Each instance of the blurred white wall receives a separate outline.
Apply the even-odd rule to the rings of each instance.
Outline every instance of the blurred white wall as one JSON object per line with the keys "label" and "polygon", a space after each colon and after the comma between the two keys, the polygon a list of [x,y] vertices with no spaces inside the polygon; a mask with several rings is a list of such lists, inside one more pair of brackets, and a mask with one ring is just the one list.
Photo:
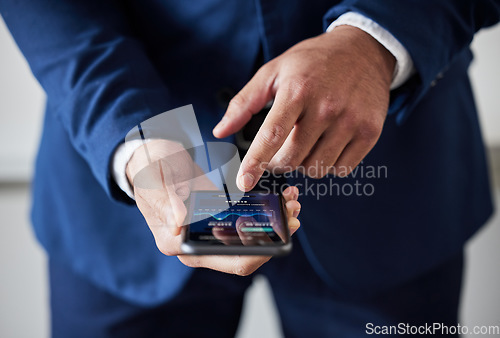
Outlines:
{"label": "blurred white wall", "polygon": [[471,67],[470,74],[471,74],[473,86],[480,115],[481,122],[486,142],[489,146],[496,147],[500,147],[500,25],[479,32],[472,43],[475,60]]}
{"label": "blurred white wall", "polygon": [[25,180],[31,178],[32,164],[36,151],[40,132],[45,96],[40,86],[31,73],[27,64],[6,28],[4,22],[0,19],[0,181]]}

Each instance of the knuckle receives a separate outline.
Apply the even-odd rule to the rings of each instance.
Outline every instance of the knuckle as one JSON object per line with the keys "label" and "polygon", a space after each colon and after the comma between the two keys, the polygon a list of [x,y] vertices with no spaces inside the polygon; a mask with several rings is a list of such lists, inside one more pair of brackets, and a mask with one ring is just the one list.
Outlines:
{"label": "knuckle", "polygon": [[333,174],[341,178],[346,177],[352,172],[353,168],[348,167],[350,166],[342,165],[336,165],[333,170]]}
{"label": "knuckle", "polygon": [[166,207],[165,202],[163,199],[157,199],[152,202],[151,201],[152,210],[156,213],[155,217],[156,216],[161,219],[163,218],[162,215],[163,214]]}
{"label": "knuckle", "polygon": [[357,128],[360,124],[361,123],[360,114],[354,111],[350,111],[342,115],[341,122],[342,126],[345,128],[352,129]]}
{"label": "knuckle", "polygon": [[296,169],[300,164],[299,159],[298,161],[298,156],[294,154],[283,154],[276,158],[275,163],[276,166],[280,168],[285,172],[292,171]]}
{"label": "knuckle", "polygon": [[315,171],[310,177],[314,179],[319,179],[317,180],[324,178],[328,173],[327,171],[322,169],[323,168],[315,168]]}
{"label": "knuckle", "polygon": [[360,125],[358,133],[359,137],[362,142],[371,143],[372,143],[377,140],[380,135],[381,131],[382,128],[381,128],[380,124],[373,121],[369,121]]}
{"label": "knuckle", "polygon": [[274,68],[276,64],[276,60],[274,59],[272,60],[271,60],[266,63],[259,68],[256,73],[256,76],[263,76],[267,77],[274,73]]}
{"label": "knuckle", "polygon": [[268,165],[265,161],[253,156],[249,157],[247,156],[245,159],[245,166],[248,170],[253,171],[264,171]]}
{"label": "knuckle", "polygon": [[244,265],[240,265],[235,268],[235,274],[241,276],[246,276],[250,275],[253,271],[252,267],[251,267],[247,264],[242,264]]}
{"label": "knuckle", "polygon": [[323,101],[320,105],[317,115],[318,121],[321,123],[326,123],[331,121],[335,118],[337,117],[341,110],[340,108],[340,104],[337,100],[328,99]]}
{"label": "knuckle", "polygon": [[235,96],[230,100],[227,111],[229,115],[232,112],[241,110],[245,106],[247,101],[245,97],[240,93]]}
{"label": "knuckle", "polygon": [[162,199],[158,199],[151,203],[152,207],[153,217],[153,219],[158,220],[163,224],[168,225],[166,226],[170,226],[173,224],[169,224],[173,221],[168,217],[169,213],[169,206],[167,202]]}
{"label": "knuckle", "polygon": [[328,173],[328,168],[326,167],[321,167],[316,171],[316,175],[313,178],[317,179],[321,179],[325,177]]}
{"label": "knuckle", "polygon": [[322,178],[327,175],[328,171],[328,169],[324,166],[319,163],[321,162],[309,160],[308,162],[304,164],[304,168],[307,176],[314,179],[318,179]]}
{"label": "knuckle", "polygon": [[235,256],[233,259],[232,264],[232,273],[239,276],[247,276],[249,275],[255,270],[250,263],[250,262],[246,261],[239,256]]}
{"label": "knuckle", "polygon": [[280,144],[281,140],[283,139],[285,135],[285,131],[284,127],[276,123],[271,126],[271,128],[266,128],[262,130],[260,137],[260,141],[266,146],[271,148],[275,148],[276,146]]}
{"label": "knuckle", "polygon": [[295,79],[291,80],[288,86],[289,92],[289,102],[292,104],[297,104],[303,102],[307,97],[311,90],[311,85],[307,79],[299,78],[301,79]]}

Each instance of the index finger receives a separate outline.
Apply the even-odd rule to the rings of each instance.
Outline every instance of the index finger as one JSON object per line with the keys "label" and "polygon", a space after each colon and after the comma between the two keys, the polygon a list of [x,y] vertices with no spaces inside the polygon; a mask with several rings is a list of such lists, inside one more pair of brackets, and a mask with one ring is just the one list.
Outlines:
{"label": "index finger", "polygon": [[246,154],[243,160],[237,176],[237,185],[243,191],[249,191],[254,187],[262,175],[268,164],[281,147],[290,133],[302,111],[303,106],[298,100],[294,100],[292,95],[288,92],[282,90],[277,93],[274,103],[269,112],[264,122],[257,133]]}

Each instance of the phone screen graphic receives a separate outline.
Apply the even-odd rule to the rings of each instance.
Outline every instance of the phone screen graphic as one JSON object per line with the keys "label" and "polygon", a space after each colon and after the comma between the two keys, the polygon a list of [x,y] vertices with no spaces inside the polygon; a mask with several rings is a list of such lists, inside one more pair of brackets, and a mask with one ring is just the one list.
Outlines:
{"label": "phone screen graphic", "polygon": [[225,192],[193,192],[190,201],[190,210],[191,220],[187,230],[187,241],[194,243],[202,243],[217,246],[229,245],[234,246],[273,246],[286,244],[289,240],[288,230],[283,215],[283,207],[280,195],[252,192],[246,193],[239,201],[228,201]]}

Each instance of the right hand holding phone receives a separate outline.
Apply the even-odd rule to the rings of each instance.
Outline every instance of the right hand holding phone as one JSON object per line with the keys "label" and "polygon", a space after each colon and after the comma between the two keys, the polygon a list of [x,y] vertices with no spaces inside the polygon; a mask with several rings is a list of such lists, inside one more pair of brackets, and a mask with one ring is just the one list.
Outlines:
{"label": "right hand holding phone", "polygon": [[[217,190],[216,186],[204,175],[199,175],[196,171],[201,169],[195,164],[190,155],[180,143],[167,140],[153,140],[135,151],[128,164],[126,171],[129,181],[133,185],[136,202],[153,234],[158,249],[164,254],[170,256],[177,256],[182,263],[190,267],[202,267],[233,274],[242,275],[248,275],[252,273],[271,258],[271,256],[226,256],[210,255],[202,256],[182,255],[180,247],[182,243],[181,228],[188,212],[184,203],[188,198],[192,190]],[[283,193],[286,202],[287,216],[291,235],[301,226],[297,217],[300,210],[300,204],[298,200],[298,188],[289,186]],[[148,168],[148,186],[144,187],[134,182],[134,178],[143,168]]]}

